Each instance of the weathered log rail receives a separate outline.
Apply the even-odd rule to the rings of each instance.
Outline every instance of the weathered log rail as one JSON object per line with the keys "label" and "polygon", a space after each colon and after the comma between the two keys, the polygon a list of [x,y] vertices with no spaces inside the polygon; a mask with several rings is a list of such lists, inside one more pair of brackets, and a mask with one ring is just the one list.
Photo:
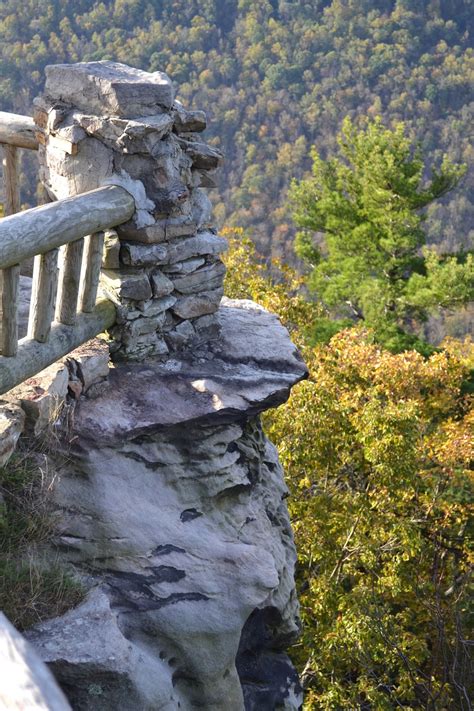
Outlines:
{"label": "weathered log rail", "polygon": [[27,116],[4,112],[0,112],[0,143],[17,148],[24,148],[34,150],[38,150],[38,140],[36,136],[36,127],[32,118]]}
{"label": "weathered log rail", "polygon": [[[113,325],[116,317],[114,305],[105,298],[96,302],[102,254],[103,231],[129,220],[135,209],[134,199],[124,188],[112,185],[21,212],[20,207],[17,148],[37,149],[33,120],[26,117],[0,112],[0,142],[4,151],[3,174],[5,199],[4,208],[5,218],[0,221],[0,295],[1,299],[0,376],[0,395],[37,373],[89,339]],[[34,257],[33,282],[27,336],[18,341],[18,306],[20,263]],[[63,251],[61,268],[57,267],[60,247]]]}

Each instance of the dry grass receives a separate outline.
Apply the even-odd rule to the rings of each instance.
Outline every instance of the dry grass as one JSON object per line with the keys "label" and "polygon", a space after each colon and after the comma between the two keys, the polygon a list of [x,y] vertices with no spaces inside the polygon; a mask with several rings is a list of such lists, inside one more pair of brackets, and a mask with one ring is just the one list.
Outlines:
{"label": "dry grass", "polygon": [[0,505],[0,608],[17,628],[22,630],[42,620],[59,615],[78,603],[83,598],[83,590],[68,571],[61,567],[57,561],[45,560],[41,550],[52,534],[53,524],[50,501],[56,473],[49,471],[47,458],[44,448],[44,439],[40,444],[27,439],[5,467],[0,469],[0,494],[2,498]]}
{"label": "dry grass", "polygon": [[56,563],[47,567],[39,566],[33,556],[28,560],[21,563],[11,559],[1,559],[0,564],[0,605],[4,613],[18,630],[22,631],[43,620],[58,616],[75,606],[83,599],[83,588],[61,566]]}

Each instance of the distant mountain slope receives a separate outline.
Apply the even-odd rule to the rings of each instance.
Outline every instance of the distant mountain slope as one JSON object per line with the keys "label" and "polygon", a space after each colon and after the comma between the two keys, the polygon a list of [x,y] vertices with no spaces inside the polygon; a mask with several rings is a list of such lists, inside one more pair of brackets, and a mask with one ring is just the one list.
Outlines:
{"label": "distant mountain slope", "polygon": [[[472,17],[474,8],[472,0],[279,0],[114,0],[110,2],[51,0],[25,0],[19,9],[18,0],[4,0],[0,5],[0,106],[3,110],[30,111],[32,98],[42,85],[45,64],[111,58],[150,70],[165,69],[179,84],[182,101],[207,110],[212,121],[209,133],[228,156],[215,198],[218,220],[251,227],[261,252],[289,255],[294,231],[285,206],[286,189],[292,176],[300,176],[309,168],[308,149],[314,143],[323,153],[331,149],[343,117],[381,114],[388,120],[404,120],[423,147],[439,163],[445,151],[454,159],[473,164],[474,62]],[[445,250],[474,243],[474,181],[472,169],[462,186],[441,205],[430,207],[427,224],[430,238]]]}

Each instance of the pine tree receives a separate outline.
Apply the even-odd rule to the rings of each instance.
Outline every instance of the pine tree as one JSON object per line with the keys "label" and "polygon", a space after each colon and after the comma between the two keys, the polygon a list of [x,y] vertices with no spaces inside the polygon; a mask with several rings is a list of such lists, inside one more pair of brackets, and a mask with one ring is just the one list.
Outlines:
{"label": "pine tree", "polygon": [[472,254],[440,255],[426,247],[422,209],[453,189],[465,173],[465,166],[453,164],[446,157],[439,171],[431,170],[431,179],[425,180],[428,169],[419,149],[413,146],[401,122],[391,129],[385,127],[380,118],[368,120],[360,131],[347,117],[338,138],[339,154],[324,161],[314,148],[312,152],[313,165],[311,178],[293,182],[290,193],[294,219],[302,231],[297,235],[296,250],[311,266],[308,283],[318,300],[331,309],[336,316],[347,317],[330,325],[329,335],[348,324],[347,318],[363,322],[374,331],[377,339],[395,352],[412,347],[429,352],[429,347],[413,335],[413,326],[426,320],[431,309],[461,305],[474,297],[474,262]]}

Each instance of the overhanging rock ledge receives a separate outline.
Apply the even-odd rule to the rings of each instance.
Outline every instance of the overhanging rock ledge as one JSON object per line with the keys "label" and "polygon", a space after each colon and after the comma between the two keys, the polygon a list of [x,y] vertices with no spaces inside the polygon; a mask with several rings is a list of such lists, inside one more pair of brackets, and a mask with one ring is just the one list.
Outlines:
{"label": "overhanging rock ledge", "polygon": [[88,403],[75,416],[75,431],[80,438],[98,443],[119,441],[123,438],[129,439],[174,425],[198,422],[202,424],[226,424],[248,418],[286,401],[293,385],[307,376],[306,366],[278,318],[253,302],[244,300],[236,301],[224,298],[217,315],[218,336],[179,353],[165,362],[119,363],[110,372],[111,387],[103,397]]}

